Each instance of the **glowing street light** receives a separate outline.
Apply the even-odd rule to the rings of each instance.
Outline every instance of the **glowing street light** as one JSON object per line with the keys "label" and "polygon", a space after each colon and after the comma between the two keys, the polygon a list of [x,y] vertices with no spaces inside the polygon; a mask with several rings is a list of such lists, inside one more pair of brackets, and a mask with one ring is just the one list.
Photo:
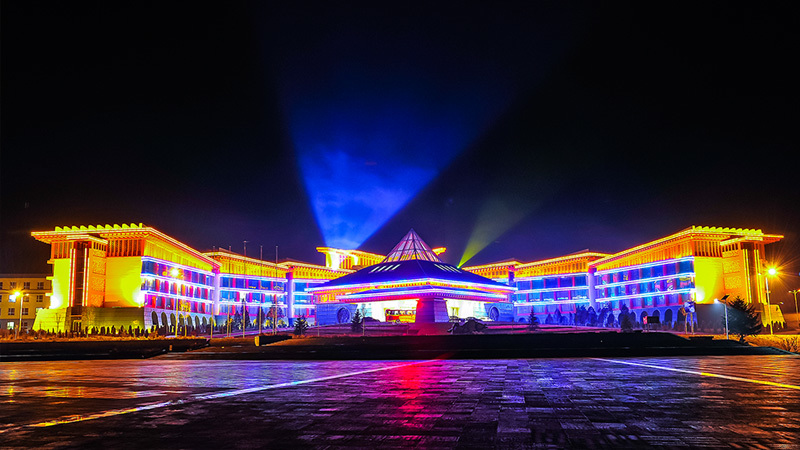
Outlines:
{"label": "glowing street light", "polygon": [[775,276],[778,272],[773,266],[767,270],[767,275],[765,278],[767,303],[768,317],[770,328],[770,335],[774,335],[774,330],[773,332],[774,325],[772,321],[771,312],[770,293],[769,284],[768,279],[769,281],[769,276]]}
{"label": "glowing street light", "polygon": [[728,314],[728,306],[726,302],[726,301],[729,296],[728,294],[725,294],[721,300],[715,299],[714,302],[717,303],[722,303],[725,309],[725,313],[724,315],[725,319],[725,323],[726,339],[727,341],[729,339],[729,335]]}
{"label": "glowing street light", "polygon": [[24,294],[18,290],[11,296],[14,300],[19,299],[19,314],[18,325],[15,331],[15,341],[19,336],[19,329],[21,328],[22,316],[22,305],[24,301],[23,297],[29,296],[29,294]]}

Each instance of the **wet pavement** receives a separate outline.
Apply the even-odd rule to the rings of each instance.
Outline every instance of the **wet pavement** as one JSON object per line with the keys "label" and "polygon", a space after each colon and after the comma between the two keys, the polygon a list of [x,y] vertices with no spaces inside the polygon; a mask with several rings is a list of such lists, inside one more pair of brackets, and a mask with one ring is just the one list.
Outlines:
{"label": "wet pavement", "polygon": [[0,447],[103,448],[379,448],[408,447],[433,448],[800,448],[800,358],[792,356],[713,356],[709,357],[390,361],[192,361],[171,359],[0,363]]}

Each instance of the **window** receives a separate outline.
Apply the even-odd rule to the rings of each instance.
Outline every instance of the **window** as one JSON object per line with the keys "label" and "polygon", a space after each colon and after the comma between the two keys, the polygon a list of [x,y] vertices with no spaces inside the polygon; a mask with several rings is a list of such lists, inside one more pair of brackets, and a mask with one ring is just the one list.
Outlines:
{"label": "window", "polygon": [[30,289],[30,282],[23,282],[23,289]]}
{"label": "window", "polygon": [[15,289],[17,284],[15,281],[11,281],[13,282],[9,282],[9,288],[11,289]]}
{"label": "window", "polygon": [[41,290],[45,289],[44,284],[44,282],[37,282],[37,290]]}
{"label": "window", "polygon": [[15,303],[16,301],[16,297],[12,294],[13,295],[9,295],[8,300],[9,303]]}
{"label": "window", "polygon": [[8,308],[8,315],[13,316],[15,313],[15,308]]}
{"label": "window", "polygon": [[36,297],[36,302],[43,302],[44,297],[45,296],[41,294],[37,294]]}
{"label": "window", "polygon": [[21,315],[26,316],[29,314],[29,308],[25,307],[24,306],[21,310]]}
{"label": "window", "polygon": [[3,289],[3,283],[4,282],[0,281],[0,289]]}

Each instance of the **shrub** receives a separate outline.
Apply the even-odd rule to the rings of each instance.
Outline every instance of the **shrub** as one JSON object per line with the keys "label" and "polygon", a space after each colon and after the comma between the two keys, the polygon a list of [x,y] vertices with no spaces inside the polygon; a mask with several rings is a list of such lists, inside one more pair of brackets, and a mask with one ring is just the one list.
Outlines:
{"label": "shrub", "polygon": [[360,310],[356,309],[356,311],[351,321],[351,331],[355,333],[356,332],[360,332],[362,331],[363,323],[363,318],[361,314]]}
{"label": "shrub", "polygon": [[299,336],[304,336],[308,328],[308,323],[304,316],[300,316],[302,317],[295,319],[294,330],[294,335]]}
{"label": "shrub", "polygon": [[761,321],[753,305],[748,304],[738,296],[728,304],[728,322],[729,332],[739,336],[739,342],[745,342],[745,337],[760,334],[762,330],[762,326]]}
{"label": "shrub", "polygon": [[528,330],[531,331],[537,331],[539,327],[539,321],[535,314],[534,313],[533,307],[532,306],[531,311],[529,318]]}

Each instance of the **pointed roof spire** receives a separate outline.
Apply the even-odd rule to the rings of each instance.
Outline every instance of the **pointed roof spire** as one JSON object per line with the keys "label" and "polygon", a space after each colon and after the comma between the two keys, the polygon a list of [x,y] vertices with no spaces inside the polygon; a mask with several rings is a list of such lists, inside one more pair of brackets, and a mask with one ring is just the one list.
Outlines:
{"label": "pointed roof spire", "polygon": [[411,260],[423,260],[435,262],[442,262],[435,253],[417,234],[412,228],[405,236],[392,250],[381,263]]}

